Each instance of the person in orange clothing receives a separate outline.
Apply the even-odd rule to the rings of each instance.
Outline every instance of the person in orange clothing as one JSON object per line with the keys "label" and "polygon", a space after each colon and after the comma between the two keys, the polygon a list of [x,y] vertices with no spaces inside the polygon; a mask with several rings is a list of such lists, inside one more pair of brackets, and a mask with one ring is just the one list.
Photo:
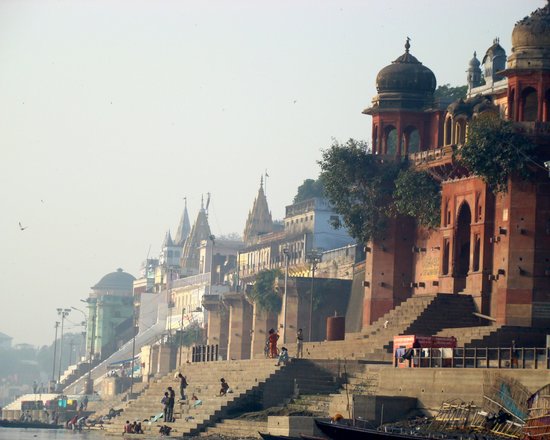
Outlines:
{"label": "person in orange clothing", "polygon": [[279,338],[279,336],[275,331],[274,329],[270,329],[269,332],[269,340],[270,354],[270,358],[277,358],[278,355],[277,350],[277,342]]}

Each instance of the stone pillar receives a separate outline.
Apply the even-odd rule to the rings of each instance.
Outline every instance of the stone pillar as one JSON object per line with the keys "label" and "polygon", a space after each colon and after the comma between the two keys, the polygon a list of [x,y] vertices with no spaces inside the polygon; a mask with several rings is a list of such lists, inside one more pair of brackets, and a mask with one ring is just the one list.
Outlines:
{"label": "stone pillar", "polygon": [[220,299],[219,295],[209,295],[203,299],[203,305],[208,312],[207,345],[218,345],[219,354],[223,359],[227,358],[228,335],[229,315],[229,311],[227,307]]}
{"label": "stone pillar", "polygon": [[171,345],[167,344],[163,344],[158,346],[158,352],[157,365],[156,372],[163,375],[166,374],[175,368],[175,351]]}
{"label": "stone pillar", "polygon": [[253,324],[251,342],[251,358],[264,358],[264,351],[269,329],[277,329],[277,316],[273,313],[266,312],[258,309],[257,304],[253,304]]}
{"label": "stone pillar", "polygon": [[224,301],[229,307],[229,328],[227,358],[228,360],[249,359],[250,357],[252,322],[252,307],[249,302],[245,299],[244,294],[235,292],[230,292],[223,295]]}
{"label": "stone pillar", "polygon": [[365,280],[365,297],[363,311],[363,330],[413,294],[408,284],[412,278],[412,248],[414,241],[414,225],[406,219],[398,219],[390,220],[384,237],[380,237],[368,244],[369,251],[366,257]]}

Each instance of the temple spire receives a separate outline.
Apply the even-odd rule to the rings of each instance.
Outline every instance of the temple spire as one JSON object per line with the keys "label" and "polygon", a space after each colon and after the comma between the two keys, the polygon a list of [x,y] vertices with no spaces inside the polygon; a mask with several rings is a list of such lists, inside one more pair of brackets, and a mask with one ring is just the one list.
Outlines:
{"label": "temple spire", "polygon": [[191,229],[190,224],[187,207],[187,199],[188,198],[184,197],[184,208],[178,227],[176,235],[174,241],[176,246],[183,247],[185,241],[189,235]]}
{"label": "temple spire", "polygon": [[246,223],[243,237],[245,244],[253,244],[257,241],[259,236],[273,231],[273,223],[271,214],[268,205],[263,186],[263,176],[262,174],[260,185],[257,196],[254,201],[252,209],[249,213]]}

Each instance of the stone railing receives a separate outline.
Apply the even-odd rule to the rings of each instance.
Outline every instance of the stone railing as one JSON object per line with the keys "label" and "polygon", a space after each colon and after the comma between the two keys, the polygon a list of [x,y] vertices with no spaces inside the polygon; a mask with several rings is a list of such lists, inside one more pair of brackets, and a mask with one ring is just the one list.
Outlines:
{"label": "stone railing", "polygon": [[209,345],[196,345],[192,347],[191,362],[203,362],[218,361],[222,354],[218,344],[213,344]]}
{"label": "stone railing", "polygon": [[485,348],[469,348],[459,347],[457,348],[439,348],[411,349],[410,356],[394,357],[394,366],[420,368],[492,368],[499,369],[508,368],[531,369],[550,369],[550,348],[511,348],[507,347]]}
{"label": "stone railing", "polygon": [[452,156],[453,148],[457,146],[450,145],[442,147],[419,152],[415,153],[410,153],[408,156],[410,161],[415,165],[419,165],[441,160],[451,160]]}

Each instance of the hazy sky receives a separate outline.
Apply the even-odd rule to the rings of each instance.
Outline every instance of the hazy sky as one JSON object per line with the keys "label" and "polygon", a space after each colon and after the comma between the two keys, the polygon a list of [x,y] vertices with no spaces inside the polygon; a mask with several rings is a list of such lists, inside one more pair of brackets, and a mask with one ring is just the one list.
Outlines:
{"label": "hazy sky", "polygon": [[[370,118],[361,114],[374,95],[376,72],[403,53],[405,37],[411,37],[411,53],[434,71],[439,84],[464,85],[468,61],[476,49],[480,60],[496,36],[509,54],[513,24],[546,2],[542,0],[286,1],[99,1],[1,0],[0,5],[0,269],[0,331],[14,337],[14,343],[47,344],[53,340],[57,307],[83,306],[79,301],[102,276],[120,267],[136,276],[150,246],[150,256],[157,256],[166,230],[175,231],[187,196],[191,222],[196,216],[202,193],[211,192],[210,223],[214,234],[241,233],[264,171],[268,170],[267,198],[274,217],[280,219],[303,179],[318,177],[320,152],[335,140],[370,139]],[[77,323],[84,318],[75,311],[68,319]],[[28,228],[21,232],[18,221]]]}

